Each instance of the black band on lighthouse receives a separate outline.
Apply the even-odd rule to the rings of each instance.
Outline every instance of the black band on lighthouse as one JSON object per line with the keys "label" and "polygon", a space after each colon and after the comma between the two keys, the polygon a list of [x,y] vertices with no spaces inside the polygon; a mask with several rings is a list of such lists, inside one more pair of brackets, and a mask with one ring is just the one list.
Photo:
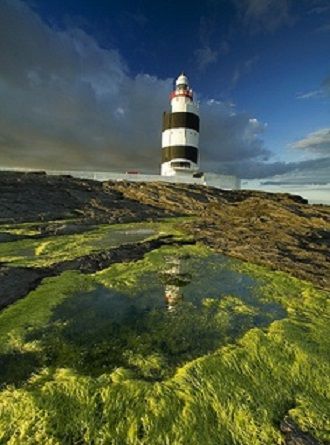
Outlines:
{"label": "black band on lighthouse", "polygon": [[177,158],[181,158],[189,160],[197,164],[198,160],[198,149],[195,147],[191,146],[177,145],[178,146],[173,146],[163,147],[161,151],[162,158],[161,161],[162,163],[170,161]]}
{"label": "black band on lighthouse", "polygon": [[192,129],[199,132],[199,116],[193,113],[187,112],[173,112],[175,113],[168,112],[164,112],[163,117],[163,131],[173,128],[187,128]]}

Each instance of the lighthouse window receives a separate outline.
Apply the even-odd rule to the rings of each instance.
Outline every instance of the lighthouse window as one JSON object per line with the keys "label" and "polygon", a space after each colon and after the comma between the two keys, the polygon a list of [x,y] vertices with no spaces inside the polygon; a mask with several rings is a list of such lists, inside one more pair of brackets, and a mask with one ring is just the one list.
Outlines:
{"label": "lighthouse window", "polygon": [[171,165],[172,168],[190,168],[190,163],[188,162],[172,162]]}

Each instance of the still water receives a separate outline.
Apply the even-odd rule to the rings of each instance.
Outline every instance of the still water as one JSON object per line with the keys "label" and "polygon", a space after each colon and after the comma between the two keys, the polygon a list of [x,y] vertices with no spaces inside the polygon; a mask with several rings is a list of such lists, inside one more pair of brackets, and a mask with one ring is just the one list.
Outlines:
{"label": "still water", "polygon": [[236,341],[248,330],[255,326],[264,327],[274,320],[285,317],[285,310],[278,304],[268,301],[262,290],[263,283],[246,274],[240,272],[234,267],[238,262],[219,254],[204,256],[181,254],[179,247],[175,255],[165,255],[162,264],[154,271],[140,274],[133,289],[111,288],[97,284],[92,291],[74,294],[56,307],[48,323],[40,329],[29,331],[26,341],[38,341],[43,352],[42,362],[44,366],[75,368],[79,373],[97,376],[123,366],[133,377],[155,382],[173,375],[177,367],[200,356],[213,352],[222,346]]}

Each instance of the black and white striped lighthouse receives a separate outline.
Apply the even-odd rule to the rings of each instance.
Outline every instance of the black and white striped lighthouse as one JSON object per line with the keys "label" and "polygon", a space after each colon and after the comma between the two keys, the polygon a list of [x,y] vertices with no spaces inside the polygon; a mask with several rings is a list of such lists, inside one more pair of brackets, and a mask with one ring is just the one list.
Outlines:
{"label": "black and white striped lighthouse", "polygon": [[184,175],[192,175],[199,171],[199,117],[198,106],[193,99],[193,93],[189,86],[187,78],[183,72],[177,79],[175,83],[175,88],[170,97],[171,111],[163,114],[162,146],[161,161],[161,175],[165,176]]}

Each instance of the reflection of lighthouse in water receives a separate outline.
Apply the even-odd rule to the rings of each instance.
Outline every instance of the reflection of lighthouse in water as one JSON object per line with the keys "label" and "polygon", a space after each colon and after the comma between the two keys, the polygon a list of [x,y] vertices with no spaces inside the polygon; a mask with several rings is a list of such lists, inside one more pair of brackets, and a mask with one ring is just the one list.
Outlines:
{"label": "reflection of lighthouse in water", "polygon": [[173,311],[176,307],[183,299],[184,297],[182,292],[182,288],[186,286],[191,280],[191,276],[184,271],[184,260],[180,257],[173,257],[168,259],[165,269],[162,273],[162,277],[165,287],[164,296],[167,307],[169,311]]}
{"label": "reflection of lighthouse in water", "polygon": [[183,294],[180,287],[176,285],[167,284],[166,286],[165,284],[165,300],[168,310],[170,311],[174,310],[176,306],[179,302],[183,300]]}

